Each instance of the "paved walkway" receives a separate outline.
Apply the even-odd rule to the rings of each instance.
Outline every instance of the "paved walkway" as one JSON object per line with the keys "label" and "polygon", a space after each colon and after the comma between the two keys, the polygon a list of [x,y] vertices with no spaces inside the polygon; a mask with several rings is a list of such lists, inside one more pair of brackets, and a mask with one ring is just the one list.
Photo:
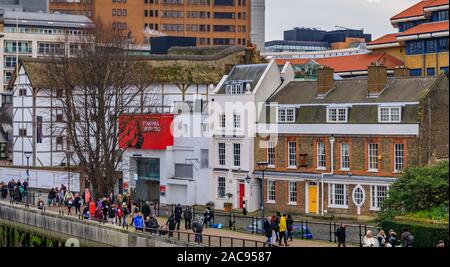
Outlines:
{"label": "paved walkway", "polygon": [[[254,246],[262,247],[262,242],[266,241],[264,236],[238,232],[225,229],[204,228],[203,244],[213,246],[232,247],[256,247]],[[322,241],[312,241],[297,239],[288,242],[289,247],[334,247],[336,244]],[[189,242],[193,242],[194,236],[192,230],[184,230],[184,222],[182,219],[180,231],[174,232],[174,238],[175,238]],[[46,212],[59,214],[60,212],[64,212],[64,215],[67,216],[67,208],[63,207],[47,207]],[[158,218],[159,225],[165,225],[167,218]],[[71,217],[79,218],[75,214],[75,210],[73,207]],[[119,226],[113,225],[109,222],[109,227],[123,228]],[[0,199],[1,202],[9,203],[9,199]],[[135,231],[134,227],[129,227],[128,231]],[[35,207],[30,206],[30,209],[37,209]],[[132,222],[130,216],[128,223]],[[17,205],[23,205],[22,203]]]}

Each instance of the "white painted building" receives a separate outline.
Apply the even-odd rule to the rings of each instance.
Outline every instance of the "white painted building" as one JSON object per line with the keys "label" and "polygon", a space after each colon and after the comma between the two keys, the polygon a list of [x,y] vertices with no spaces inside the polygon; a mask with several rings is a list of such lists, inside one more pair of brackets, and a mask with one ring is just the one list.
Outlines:
{"label": "white painted building", "polygon": [[270,64],[248,65],[235,66],[229,75],[225,76],[216,88],[214,94],[210,96],[209,115],[213,130],[210,142],[211,188],[212,198],[217,209],[223,208],[225,203],[232,203],[232,208],[245,208],[249,211],[254,211],[260,209],[261,189],[261,178],[253,175],[255,170],[254,155],[254,142],[256,122],[262,114],[264,102],[279,88],[289,81],[294,80],[294,72],[289,62],[281,72],[275,62],[271,60]]}

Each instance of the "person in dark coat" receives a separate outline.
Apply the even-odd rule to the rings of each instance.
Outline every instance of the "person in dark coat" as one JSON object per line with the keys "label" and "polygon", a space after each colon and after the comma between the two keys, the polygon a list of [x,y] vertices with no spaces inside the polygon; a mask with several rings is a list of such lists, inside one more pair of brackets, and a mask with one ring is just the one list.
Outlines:
{"label": "person in dark coat", "polygon": [[178,205],[176,206],[174,211],[175,215],[176,229],[178,230],[180,229],[180,225],[182,214],[182,209],[180,204],[176,204]]}
{"label": "person in dark coat", "polygon": [[267,240],[265,244],[264,243],[264,248],[267,245],[271,246],[272,242],[272,231],[273,233],[272,217],[270,216],[268,216],[264,222],[263,228],[264,228],[265,235],[267,238]]}
{"label": "person in dark coat", "polygon": [[166,223],[166,227],[167,225],[169,230],[169,235],[167,236],[172,237],[173,237],[173,231],[174,233],[176,226],[175,228],[176,224],[175,215],[173,214],[171,214]]}
{"label": "person in dark coat", "polygon": [[191,229],[192,213],[189,207],[187,207],[184,212],[185,228],[186,230]]}
{"label": "person in dark coat", "polygon": [[106,199],[108,198],[104,198],[102,202],[101,201],[102,206],[103,216],[103,221],[106,222],[108,221],[108,211],[109,213],[110,204],[108,200]]}
{"label": "person in dark coat", "polygon": [[345,231],[346,226],[345,224],[341,224],[336,231],[335,234],[337,238],[338,242],[338,247],[346,247],[346,229]]}
{"label": "person in dark coat", "polygon": [[73,204],[75,208],[76,214],[77,216],[80,212],[81,215],[81,203],[82,201],[80,195],[77,193],[75,196],[74,201],[73,199]]}
{"label": "person in dark coat", "polygon": [[14,200],[14,196],[15,180],[13,179],[8,183],[8,187],[10,198],[11,204]]}
{"label": "person in dark coat", "polygon": [[273,221],[273,228],[275,232],[276,238],[275,242],[277,242],[281,239],[280,234],[280,229],[279,224],[280,226],[280,220],[281,214],[282,213],[278,212],[277,211],[275,219],[271,220]]}
{"label": "person in dark coat", "polygon": [[195,221],[194,222],[192,225],[193,232],[195,233],[195,242],[197,242],[199,244],[203,243],[202,242],[202,241],[203,224],[202,223]]}
{"label": "person in dark coat", "polygon": [[289,214],[287,217],[286,221],[287,225],[287,238],[291,240],[289,241],[293,241],[293,235],[292,237],[293,232],[293,228],[294,222],[292,216]]}
{"label": "person in dark coat", "polygon": [[147,200],[143,205],[142,207],[142,211],[144,218],[150,217],[151,215],[150,206]]}

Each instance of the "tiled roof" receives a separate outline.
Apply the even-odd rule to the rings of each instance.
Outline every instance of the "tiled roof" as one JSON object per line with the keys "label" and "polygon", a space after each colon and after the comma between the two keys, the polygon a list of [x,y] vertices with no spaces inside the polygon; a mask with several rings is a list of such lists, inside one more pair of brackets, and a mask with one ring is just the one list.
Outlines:
{"label": "tiled roof", "polygon": [[399,66],[404,66],[404,62],[384,53],[371,53],[373,54],[352,55],[348,56],[330,57],[326,58],[304,59],[280,59],[276,60],[278,65],[284,65],[288,60],[293,65],[301,65],[305,64],[311,60],[315,61],[319,64],[323,66],[327,66],[333,68],[336,73],[346,72],[363,71],[367,71],[368,67],[371,63],[376,62],[381,63],[389,69],[393,69]]}
{"label": "tiled roof", "polygon": [[[251,65],[238,65],[234,67],[221,88],[217,94],[225,94],[226,85],[233,84],[231,83],[237,82],[250,83],[252,92],[267,68],[268,64],[253,64]],[[243,89],[246,90],[245,86]]]}
{"label": "tiled roof", "polygon": [[415,35],[418,34],[429,33],[447,31],[449,31],[449,21],[443,21],[441,22],[437,22],[420,24],[415,27],[411,28],[404,32],[398,34],[399,38],[401,36]]}
{"label": "tiled roof", "polygon": [[395,20],[404,18],[421,16],[424,15],[424,10],[423,10],[427,5],[431,4],[436,1],[434,0],[424,0],[412,6],[398,14],[391,18],[391,20]]}
{"label": "tiled roof", "polygon": [[389,43],[397,43],[397,33],[392,33],[394,34],[388,34],[381,37],[367,44],[370,45],[386,44]]}
{"label": "tiled roof", "polygon": [[425,8],[440,6],[445,5],[449,5],[449,0],[436,0],[432,2],[425,6]]}

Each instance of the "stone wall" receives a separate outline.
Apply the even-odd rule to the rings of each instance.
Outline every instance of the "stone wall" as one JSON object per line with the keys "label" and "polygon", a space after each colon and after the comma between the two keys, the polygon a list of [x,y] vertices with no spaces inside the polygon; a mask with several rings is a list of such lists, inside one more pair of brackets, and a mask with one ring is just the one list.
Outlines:
{"label": "stone wall", "polygon": [[182,247],[195,246],[195,244],[165,238],[142,233],[132,232],[120,229],[115,229],[110,226],[102,225],[97,222],[79,220],[75,218],[61,216],[56,214],[44,213],[34,208],[27,209],[19,206],[14,206],[4,203],[0,203],[0,219],[39,228],[46,231],[67,235],[78,239],[83,242],[93,242],[115,247]]}

